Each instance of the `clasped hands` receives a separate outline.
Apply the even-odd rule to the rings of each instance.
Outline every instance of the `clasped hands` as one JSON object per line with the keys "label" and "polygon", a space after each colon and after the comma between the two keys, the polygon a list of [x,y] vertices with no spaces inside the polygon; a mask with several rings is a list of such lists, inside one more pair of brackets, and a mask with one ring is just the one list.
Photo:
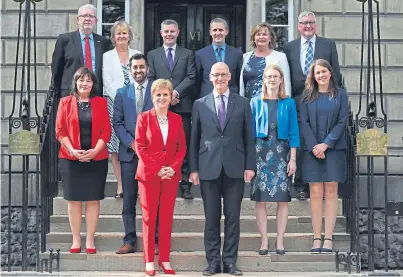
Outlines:
{"label": "clasped hands", "polygon": [[328,148],[329,147],[328,145],[324,143],[320,143],[320,144],[315,145],[312,151],[316,158],[321,159],[325,159],[325,152]]}
{"label": "clasped hands", "polygon": [[171,179],[171,178],[175,173],[175,171],[170,167],[163,166],[159,171],[157,174],[162,179]]}
{"label": "clasped hands", "polygon": [[94,149],[84,150],[80,150],[75,149],[71,150],[71,155],[78,159],[81,162],[90,162],[96,155],[96,151],[95,153]]}

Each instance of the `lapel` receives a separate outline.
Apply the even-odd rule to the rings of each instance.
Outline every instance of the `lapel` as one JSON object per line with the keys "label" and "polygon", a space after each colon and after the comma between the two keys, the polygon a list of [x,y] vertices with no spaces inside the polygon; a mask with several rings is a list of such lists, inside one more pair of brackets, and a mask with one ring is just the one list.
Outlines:
{"label": "lapel", "polygon": [[[162,148],[165,148],[165,145],[163,139],[161,130],[158,122],[157,117],[155,110],[156,109],[151,109],[150,115],[151,115],[150,123],[151,121],[152,123],[151,130],[154,136],[154,133],[158,138],[158,142],[161,144]],[[173,128],[169,125],[172,125],[172,121],[170,122],[169,123],[170,118],[170,114],[168,111],[168,132],[167,141],[166,145],[168,145],[168,141],[170,137],[172,135],[170,130]]]}
{"label": "lapel", "polygon": [[329,108],[329,112],[327,126],[327,132],[328,134],[331,127],[332,125],[333,127],[333,120],[334,112],[336,109],[339,102],[338,100],[339,98],[339,93],[336,97],[332,98],[330,98]]}
{"label": "lapel", "polygon": [[[113,56],[114,62],[113,60],[114,66],[114,67],[116,70],[120,70],[120,71],[122,70],[121,67],[119,56],[117,52],[116,47],[112,50],[113,52]],[[105,64],[105,61],[104,62]],[[124,81],[124,78],[123,79]]]}
{"label": "lapel", "polygon": [[321,47],[322,42],[321,44],[321,38],[317,36],[316,37],[315,43],[314,56],[314,60],[318,59],[320,57],[319,53],[320,55],[320,50],[322,46]]}
{"label": "lapel", "polygon": [[84,57],[83,52],[81,39],[79,30],[78,32],[77,30],[73,38],[74,45],[78,54],[79,59],[82,66],[84,65]]}
{"label": "lapel", "polygon": [[317,124],[316,120],[317,112],[317,105],[318,101],[317,100],[307,104],[308,114],[309,120],[311,127],[311,128],[315,135],[316,135],[316,128]]}
{"label": "lapel", "polygon": [[168,70],[169,70],[168,60],[163,46],[161,46],[159,50],[159,51],[161,58],[165,64]]}
{"label": "lapel", "polygon": [[300,38],[296,40],[296,44],[293,48],[294,50],[294,54],[295,58],[294,59],[297,64],[298,62],[298,67],[300,75],[304,76],[304,74],[303,70],[301,66],[301,36]]}
{"label": "lapel", "polygon": [[218,117],[215,105],[214,96],[214,94],[212,93],[210,93],[206,100],[207,102],[206,104],[210,111],[212,116],[212,120],[215,124],[218,130],[221,132],[221,128],[218,119]]}
{"label": "lapel", "polygon": [[134,85],[132,82],[128,87],[127,94],[128,100],[129,100],[127,104],[129,105],[129,111],[133,111],[134,118],[136,119],[137,115],[136,104],[136,96],[135,92]]}
{"label": "lapel", "polygon": [[101,62],[102,54],[102,47],[100,37],[94,33],[93,34],[94,43],[95,51],[95,64],[96,72],[102,72]]}
{"label": "lapel", "polygon": [[207,50],[208,60],[210,60],[212,62],[211,66],[215,64],[217,62],[216,57],[214,51],[214,49],[212,45],[211,44]]}
{"label": "lapel", "polygon": [[178,61],[179,57],[182,53],[182,48],[178,46],[177,45],[174,58],[174,62],[172,71],[174,71],[176,65]]}
{"label": "lapel", "polygon": [[228,66],[230,63],[230,59],[231,55],[230,52],[232,49],[230,48],[233,48],[228,45],[226,45],[225,55],[225,59],[224,61]]}
{"label": "lapel", "polygon": [[230,92],[229,94],[227,106],[227,110],[226,117],[223,129],[222,131],[224,131],[226,127],[232,113],[234,108],[235,102],[235,96]]}
{"label": "lapel", "polygon": [[142,110],[143,112],[146,111],[145,108],[147,105],[150,100],[151,102],[151,83],[149,80],[146,88],[144,92],[144,97],[143,110]]}

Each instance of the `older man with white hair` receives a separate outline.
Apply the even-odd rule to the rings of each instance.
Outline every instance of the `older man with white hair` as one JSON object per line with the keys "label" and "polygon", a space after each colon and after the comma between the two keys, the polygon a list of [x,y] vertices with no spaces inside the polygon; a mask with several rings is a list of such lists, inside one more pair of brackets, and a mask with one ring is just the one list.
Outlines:
{"label": "older man with white hair", "polygon": [[70,88],[73,75],[79,68],[84,66],[90,69],[96,74],[98,81],[97,95],[102,96],[102,90],[103,86],[102,79],[102,67],[103,53],[111,49],[110,43],[108,39],[94,33],[93,30],[97,22],[96,7],[90,4],[86,4],[79,8],[77,16],[78,30],[71,32],[59,35],[55,47],[52,58],[52,75],[55,87],[61,98],[70,94]]}

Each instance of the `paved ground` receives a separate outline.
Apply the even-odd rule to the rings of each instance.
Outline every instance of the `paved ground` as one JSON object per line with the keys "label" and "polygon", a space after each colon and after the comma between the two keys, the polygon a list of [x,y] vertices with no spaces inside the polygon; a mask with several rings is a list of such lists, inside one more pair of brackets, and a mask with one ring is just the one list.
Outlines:
{"label": "paved ground", "polygon": [[[2,271],[0,274],[1,276],[24,277],[46,276],[59,277],[145,277],[146,275],[141,272],[66,272],[54,273],[50,274],[48,273],[26,272],[6,272]],[[379,272],[380,274],[375,275],[371,275],[365,272],[360,274],[335,273],[329,272],[325,272],[321,273],[317,272],[307,272],[301,273],[297,272],[279,273],[273,273],[275,272],[267,273],[259,273],[255,272],[251,273],[244,273],[244,276],[249,277],[333,277],[348,276],[352,277],[365,276],[403,276],[403,271],[393,271],[393,273],[400,273],[400,275],[385,274],[384,272]],[[194,277],[203,276],[201,273],[195,272],[181,272],[175,276],[182,277]],[[218,274],[214,276],[221,277],[227,277],[232,276],[227,274]],[[166,277],[171,275],[158,274],[155,276],[164,276]]]}

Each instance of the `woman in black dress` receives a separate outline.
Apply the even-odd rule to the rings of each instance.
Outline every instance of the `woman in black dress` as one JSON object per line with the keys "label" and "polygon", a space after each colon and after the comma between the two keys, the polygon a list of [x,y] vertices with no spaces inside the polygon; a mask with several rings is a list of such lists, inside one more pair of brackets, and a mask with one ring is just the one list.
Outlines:
{"label": "woman in black dress", "polygon": [[[348,97],[345,90],[336,86],[333,70],[327,61],[320,59],[313,62],[310,68],[301,102],[300,115],[301,121],[302,145],[303,153],[302,157],[303,161],[302,173],[304,181],[310,183],[310,204],[314,237],[313,246],[311,252],[332,252],[332,237],[337,214],[338,194],[338,184],[346,181],[347,168],[345,152],[346,146],[345,131],[348,115]],[[323,245],[321,243],[323,195],[325,199],[325,231]]]}
{"label": "woman in black dress", "polygon": [[73,238],[71,253],[81,253],[81,244],[80,231],[82,215],[82,202],[85,202],[85,214],[87,227],[86,248],[86,253],[95,255],[96,251],[94,237],[100,209],[100,200],[104,198],[104,192],[108,167],[108,152],[106,144],[110,139],[112,131],[110,124],[106,100],[98,96],[94,96],[97,85],[96,76],[90,69],[82,67],[74,74],[71,95],[61,99],[58,108],[56,123],[56,138],[61,144],[59,155],[60,170],[64,191],[64,199],[68,200],[68,215]]}

